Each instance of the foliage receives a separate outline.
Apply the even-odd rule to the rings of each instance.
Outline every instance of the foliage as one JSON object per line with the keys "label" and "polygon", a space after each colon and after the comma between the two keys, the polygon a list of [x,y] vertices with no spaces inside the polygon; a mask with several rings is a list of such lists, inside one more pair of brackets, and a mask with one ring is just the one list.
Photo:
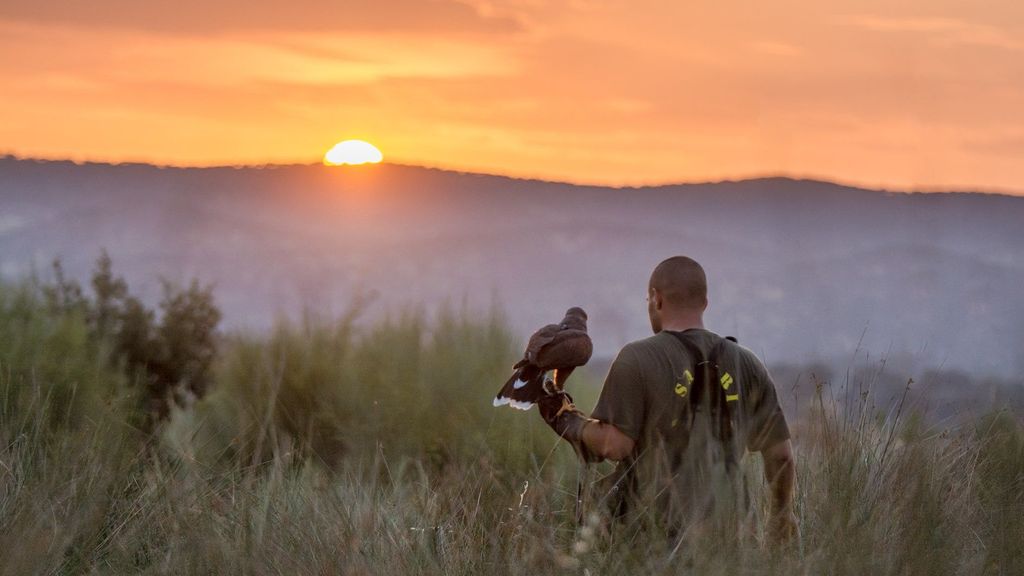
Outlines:
{"label": "foliage", "polygon": [[[1024,571],[1024,429],[1018,416],[1003,412],[941,429],[914,415],[912,391],[890,408],[873,406],[870,386],[846,382],[861,394],[857,406],[838,407],[829,381],[818,381],[811,417],[794,426],[798,463],[797,511],[803,532],[800,545],[778,550],[767,547],[760,529],[742,539],[707,533],[684,547],[652,533],[628,537],[591,517],[579,528],[572,522],[577,470],[571,448],[555,438],[535,414],[492,408],[489,401],[515,359],[515,343],[499,313],[483,317],[451,308],[432,316],[415,309],[367,325],[356,308],[334,322],[308,316],[300,325],[282,323],[271,335],[230,335],[214,361],[209,394],[193,406],[175,407],[156,440],[157,450],[145,450],[122,414],[131,400],[127,374],[105,360],[96,308],[80,307],[71,291],[70,308],[58,313],[31,288],[3,287],[0,298],[0,574],[144,573],[161,574],[476,574],[631,573],[1018,574]],[[757,456],[746,460],[758,511],[767,507]],[[592,378],[584,372],[573,385],[589,410],[593,397]],[[103,325],[116,335],[124,308],[115,305]]]}
{"label": "foliage", "polygon": [[221,314],[215,303],[210,286],[201,286],[195,279],[184,289],[164,281],[159,320],[155,311],[148,308],[135,296],[131,295],[124,279],[114,275],[112,262],[105,250],[97,261],[91,280],[92,298],[88,297],[76,280],[67,278],[59,259],[53,263],[53,282],[41,283],[39,289],[50,310],[58,316],[79,316],[85,320],[92,341],[108,346],[110,362],[123,367],[144,392],[140,395],[146,418],[144,425],[148,428],[155,422],[167,420],[173,405],[184,406],[205,394],[209,386],[211,367],[216,354],[217,332]]}
{"label": "foliage", "polygon": [[0,411],[5,430],[24,435],[31,429],[44,444],[52,437],[76,434],[99,423],[109,406],[119,406],[125,395],[126,378],[106,362],[100,347],[92,338],[81,307],[75,304],[68,313],[54,314],[29,285],[13,287],[0,287]]}
{"label": "foliage", "polygon": [[251,466],[278,457],[301,462],[309,456],[334,469],[344,456],[371,460],[379,450],[395,456],[413,456],[438,469],[459,458],[489,454],[492,458],[528,465],[542,444],[552,444],[538,420],[491,409],[490,400],[514,361],[514,340],[497,311],[482,319],[473,319],[469,312],[443,308],[430,323],[421,310],[409,310],[367,327],[357,326],[362,310],[355,307],[336,322],[327,322],[308,314],[299,327],[282,321],[267,339],[237,334],[229,338],[218,369],[216,390],[196,408],[203,462],[230,461],[239,466]]}
{"label": "foliage", "polygon": [[[172,399],[179,406],[187,406],[191,399],[204,397],[210,384],[210,372],[216,352],[216,328],[222,315],[214,303],[211,286],[203,287],[194,279],[185,290],[164,281],[164,295],[160,305],[161,319],[148,338],[153,350],[145,364],[149,387],[149,397],[155,405],[151,410],[161,420],[168,417]],[[139,324],[138,331],[143,332],[143,324]]]}

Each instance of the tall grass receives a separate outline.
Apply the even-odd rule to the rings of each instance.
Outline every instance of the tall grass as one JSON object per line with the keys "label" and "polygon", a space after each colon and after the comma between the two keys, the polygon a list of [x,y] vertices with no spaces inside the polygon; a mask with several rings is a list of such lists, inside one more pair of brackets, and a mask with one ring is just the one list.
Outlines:
{"label": "tall grass", "polygon": [[108,527],[107,510],[125,484],[139,444],[130,425],[132,401],[124,376],[109,367],[101,343],[90,341],[83,317],[50,313],[29,286],[0,289],[0,559],[0,571],[11,574],[49,573],[80,569],[93,563],[92,555]]}
{"label": "tall grass", "polygon": [[[859,404],[838,409],[822,381],[814,412],[797,427],[799,544],[778,551],[764,544],[763,534],[739,541],[709,537],[671,555],[674,543],[651,534],[627,535],[591,517],[581,528],[573,522],[577,467],[570,448],[558,442],[536,414],[493,409],[489,399],[505,377],[519,345],[497,312],[481,318],[453,308],[431,315],[411,309],[370,327],[359,323],[357,311],[332,322],[313,318],[280,326],[269,336],[230,334],[222,344],[211,393],[193,407],[177,411],[157,437],[145,438],[135,431],[130,381],[105,361],[103,342],[90,342],[80,318],[52,315],[27,289],[0,289],[0,567],[1,574],[482,574],[592,573],[1024,574],[1024,431],[1017,416],[1001,412],[951,428],[934,429],[908,406],[879,411],[871,404],[869,388]],[[583,409],[592,408],[595,378],[583,373],[574,384]],[[767,507],[756,455],[746,459],[759,510]]]}
{"label": "tall grass", "polygon": [[[408,310],[369,327],[356,328],[357,310],[334,322],[308,317],[298,326],[283,321],[269,337],[231,335],[216,373],[217,388],[189,414],[178,414],[171,428],[180,445],[199,450],[195,456],[208,465],[228,462],[249,468],[278,459],[301,463],[310,458],[332,470],[351,460],[369,461],[384,453],[390,458],[410,457],[436,469],[481,457],[499,460],[507,468],[525,467],[542,450],[551,448],[553,439],[538,419],[491,409],[490,401],[515,359],[515,343],[498,312],[477,320],[469,312],[443,308],[429,322],[424,311]],[[191,439],[180,441],[181,434],[192,435]]]}

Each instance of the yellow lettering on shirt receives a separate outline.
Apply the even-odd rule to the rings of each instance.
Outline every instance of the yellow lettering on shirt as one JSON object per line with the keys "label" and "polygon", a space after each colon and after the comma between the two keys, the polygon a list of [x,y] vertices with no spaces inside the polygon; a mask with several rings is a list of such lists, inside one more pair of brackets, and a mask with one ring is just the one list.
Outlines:
{"label": "yellow lettering on shirt", "polygon": [[721,376],[720,380],[722,385],[725,390],[728,390],[734,381],[732,376],[727,372]]}

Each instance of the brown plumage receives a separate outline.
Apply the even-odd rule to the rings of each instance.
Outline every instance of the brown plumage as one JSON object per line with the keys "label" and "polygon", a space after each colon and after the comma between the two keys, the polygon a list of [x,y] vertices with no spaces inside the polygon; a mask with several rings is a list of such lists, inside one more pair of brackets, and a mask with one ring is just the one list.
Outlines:
{"label": "brown plumage", "polygon": [[[509,405],[514,408],[527,410],[543,395],[563,390],[566,381],[576,367],[586,364],[592,353],[592,342],[587,333],[587,315],[580,307],[569,308],[561,323],[546,325],[532,335],[522,359],[514,365],[514,373],[494,398],[493,406]],[[546,388],[545,384],[547,372],[554,369],[553,389]]]}

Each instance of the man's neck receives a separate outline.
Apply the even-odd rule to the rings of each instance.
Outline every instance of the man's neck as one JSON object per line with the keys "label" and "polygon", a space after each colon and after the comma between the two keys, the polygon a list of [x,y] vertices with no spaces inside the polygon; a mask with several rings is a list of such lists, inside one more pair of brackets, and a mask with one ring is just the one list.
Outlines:
{"label": "man's neck", "polygon": [[692,317],[680,316],[680,317],[668,319],[669,318],[663,319],[662,325],[662,329],[677,332],[681,332],[687,330],[696,328],[705,329],[702,317]]}

